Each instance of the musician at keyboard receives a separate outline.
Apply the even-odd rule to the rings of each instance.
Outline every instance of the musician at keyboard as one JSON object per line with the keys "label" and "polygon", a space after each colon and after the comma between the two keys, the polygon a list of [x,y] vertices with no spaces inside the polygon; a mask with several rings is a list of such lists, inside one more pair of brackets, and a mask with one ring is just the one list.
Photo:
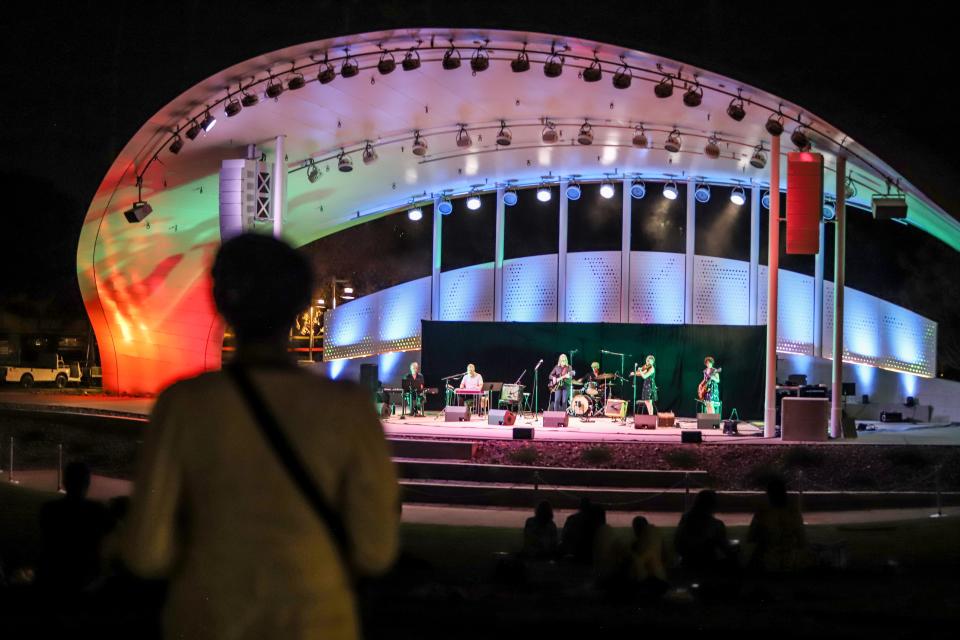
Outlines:
{"label": "musician at keyboard", "polygon": [[420,367],[417,361],[411,363],[409,373],[405,375],[402,381],[402,385],[404,392],[404,399],[410,416],[423,415],[424,402],[425,398],[425,381],[424,377],[420,372]]}

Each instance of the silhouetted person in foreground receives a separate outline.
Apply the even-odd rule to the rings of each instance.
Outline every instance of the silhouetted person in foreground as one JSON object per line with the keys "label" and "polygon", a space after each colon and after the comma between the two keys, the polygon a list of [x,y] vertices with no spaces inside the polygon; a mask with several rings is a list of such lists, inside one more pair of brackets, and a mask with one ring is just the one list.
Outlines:
{"label": "silhouetted person in foreground", "polygon": [[[385,571],[392,564],[398,548],[398,486],[385,439],[369,393],[354,384],[331,381],[299,368],[288,357],[286,340],[294,316],[309,305],[313,289],[311,268],[299,253],[269,236],[246,234],[222,244],[212,269],[214,299],[220,313],[237,334],[236,371],[209,372],[174,384],[158,396],[152,413],[122,546],[123,556],[132,570],[143,576],[168,576],[170,583],[164,618],[165,638],[295,639],[306,638],[352,639],[359,635],[356,599],[351,585],[355,577]],[[305,472],[306,482],[295,481],[290,456],[283,456],[264,432],[283,435]],[[272,421],[254,417],[255,398],[261,398]],[[251,383],[247,393],[241,391],[244,378]],[[318,506],[317,495],[329,513]]]}
{"label": "silhouetted person in foreground", "polygon": [[772,479],[766,487],[768,504],[757,511],[752,519],[746,541],[754,548],[749,564],[752,569],[767,572],[789,572],[804,568],[809,564],[808,552],[802,515],[794,500],[788,496],[786,484],[782,479]]}
{"label": "silhouetted person in foreground", "polygon": [[98,502],[87,499],[91,475],[86,463],[72,462],[65,467],[63,480],[66,496],[42,505],[40,513],[40,524],[43,546],[43,556],[38,575],[38,582],[49,589],[63,593],[78,592],[89,586],[98,578],[100,571],[100,546],[108,528],[108,517],[106,507]]}
{"label": "silhouetted person in foreground", "polygon": [[578,511],[568,516],[563,527],[561,543],[561,551],[563,556],[572,556],[574,560],[581,562],[590,562],[593,557],[595,533],[600,524],[598,520],[597,509],[587,496],[581,498]]}
{"label": "silhouetted person in foreground", "polygon": [[668,588],[667,575],[664,563],[664,551],[663,538],[658,528],[648,522],[644,516],[636,516],[631,523],[634,537],[630,547],[628,578],[633,590],[643,596],[652,597],[661,597]]}
{"label": "silhouetted person in foreground", "polygon": [[736,561],[736,552],[729,542],[724,523],[715,517],[717,494],[712,490],[702,490],[696,496],[690,510],[682,516],[675,533],[675,549],[681,557],[682,567],[698,572],[713,572],[732,568]]}
{"label": "silhouetted person in foreground", "polygon": [[556,557],[559,548],[557,527],[554,521],[553,509],[550,503],[542,500],[535,509],[535,515],[527,519],[524,527],[522,556],[533,559],[547,559]]}

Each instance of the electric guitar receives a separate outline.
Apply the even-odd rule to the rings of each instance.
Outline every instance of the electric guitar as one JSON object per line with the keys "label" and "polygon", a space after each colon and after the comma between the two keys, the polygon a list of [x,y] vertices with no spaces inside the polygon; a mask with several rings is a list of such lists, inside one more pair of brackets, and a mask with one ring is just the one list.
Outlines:
{"label": "electric guitar", "polygon": [[548,386],[549,390],[551,393],[559,389],[561,384],[567,379],[571,378],[574,374],[573,369],[568,367],[568,370],[566,374],[557,377],[551,376],[549,377]]}

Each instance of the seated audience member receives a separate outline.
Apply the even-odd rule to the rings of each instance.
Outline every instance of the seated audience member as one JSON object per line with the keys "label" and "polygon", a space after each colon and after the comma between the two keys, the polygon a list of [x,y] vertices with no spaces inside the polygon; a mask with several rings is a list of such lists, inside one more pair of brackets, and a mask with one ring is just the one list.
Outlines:
{"label": "seated audience member", "polygon": [[558,531],[553,518],[553,510],[549,502],[543,501],[537,505],[534,516],[527,519],[524,527],[522,556],[534,559],[546,559],[553,558],[557,555],[558,547]]}
{"label": "seated audience member", "polygon": [[795,502],[788,496],[785,482],[781,479],[774,479],[769,482],[766,488],[768,503],[755,513],[751,522],[746,542],[754,548],[749,565],[753,569],[770,572],[789,572],[805,567],[809,561],[802,515]]}
{"label": "seated audience member", "polygon": [[98,502],[87,499],[91,476],[90,471],[86,464],[72,461],[64,470],[64,485],[66,496],[44,504],[39,515],[43,549],[43,555],[38,574],[38,582],[56,591],[79,591],[92,584],[100,574],[101,543],[108,529],[108,516],[105,507]]}
{"label": "seated audience member", "polygon": [[634,539],[630,547],[628,577],[633,588],[644,594],[654,596],[661,596],[668,589],[667,575],[663,560],[664,556],[663,538],[658,528],[651,524],[642,516],[636,516],[632,522]]}
{"label": "seated audience member", "polygon": [[561,540],[561,552],[563,556],[570,557],[579,562],[590,562],[592,558],[595,533],[598,525],[597,521],[596,508],[587,496],[581,498],[578,511],[570,515],[564,523]]}
{"label": "seated audience member", "polygon": [[595,505],[592,509],[593,535],[593,551],[592,556],[595,580],[599,586],[613,587],[622,585],[626,578],[628,551],[627,546],[606,521],[606,509]]}
{"label": "seated audience member", "polygon": [[713,571],[732,567],[736,560],[735,550],[729,543],[724,523],[715,517],[717,498],[716,491],[704,490],[698,493],[690,510],[682,516],[675,533],[675,549],[680,556],[683,567],[696,571]]}

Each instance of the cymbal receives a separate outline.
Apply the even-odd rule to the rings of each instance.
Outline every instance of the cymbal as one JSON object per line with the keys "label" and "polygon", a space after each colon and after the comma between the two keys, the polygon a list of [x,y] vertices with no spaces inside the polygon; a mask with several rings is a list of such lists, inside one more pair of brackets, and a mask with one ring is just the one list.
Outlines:
{"label": "cymbal", "polygon": [[595,376],[595,380],[609,380],[614,379],[616,374],[610,373],[603,373]]}

